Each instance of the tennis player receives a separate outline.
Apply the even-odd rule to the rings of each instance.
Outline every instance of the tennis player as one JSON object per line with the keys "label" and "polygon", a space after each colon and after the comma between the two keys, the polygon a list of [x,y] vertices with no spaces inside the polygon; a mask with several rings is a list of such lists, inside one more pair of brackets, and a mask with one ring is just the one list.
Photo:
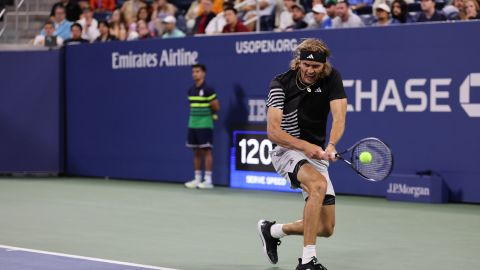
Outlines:
{"label": "tennis player", "polygon": [[[272,265],[278,262],[277,246],[281,243],[280,238],[289,235],[303,235],[304,241],[303,254],[296,269],[327,269],[317,260],[316,241],[317,236],[328,237],[333,234],[335,222],[335,194],[328,172],[329,161],[334,161],[335,147],[344,133],[347,101],[340,73],[328,62],[330,52],[325,43],[317,39],[305,39],[296,49],[288,71],[275,77],[271,82],[267,103],[267,126],[268,136],[275,146],[271,153],[272,163],[279,174],[289,180],[292,188],[301,188],[305,202],[303,214],[303,219],[290,223],[278,224],[274,221],[260,220],[257,225],[263,244],[263,249]],[[329,136],[326,142],[327,118],[331,111],[332,125]]]}
{"label": "tennis player", "polygon": [[[193,188],[210,189],[214,187],[212,180],[213,154],[212,155],[213,139],[213,121],[220,108],[220,104],[216,96],[215,90],[210,86],[205,83],[206,71],[205,65],[201,64],[196,64],[192,66],[192,77],[195,84],[188,90],[188,97],[190,104],[190,113],[188,125],[188,133],[186,146],[193,149],[194,157],[194,180],[185,183],[186,188]],[[205,169],[205,173],[202,182],[202,173],[201,169],[202,161],[204,161]]]}

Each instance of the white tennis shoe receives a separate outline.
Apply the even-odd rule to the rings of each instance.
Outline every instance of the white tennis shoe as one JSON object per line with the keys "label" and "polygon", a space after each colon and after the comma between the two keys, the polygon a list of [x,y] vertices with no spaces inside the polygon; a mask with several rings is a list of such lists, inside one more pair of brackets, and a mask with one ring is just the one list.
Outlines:
{"label": "white tennis shoe", "polygon": [[200,181],[193,179],[195,180],[189,181],[184,184],[185,186],[186,187],[190,189],[194,189],[198,187],[200,183]]}
{"label": "white tennis shoe", "polygon": [[210,182],[202,182],[198,184],[198,188],[203,189],[210,189],[214,188],[214,185]]}

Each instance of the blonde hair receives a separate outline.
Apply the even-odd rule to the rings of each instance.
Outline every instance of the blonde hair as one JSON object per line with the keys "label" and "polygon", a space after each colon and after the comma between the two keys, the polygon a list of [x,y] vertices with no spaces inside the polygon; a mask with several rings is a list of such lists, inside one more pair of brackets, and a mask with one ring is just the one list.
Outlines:
{"label": "blonde hair", "polygon": [[[327,58],[331,55],[330,51],[326,45],[322,40],[311,38],[309,38],[302,41],[295,49],[293,53],[293,58],[290,63],[290,69],[295,70],[299,68],[300,62],[300,54],[302,51],[319,52],[323,53]],[[323,78],[331,74],[332,66],[328,60],[324,63],[324,67],[320,74],[320,78]]]}
{"label": "blonde hair", "polygon": [[[477,12],[477,13],[480,12],[480,7],[479,3],[475,0],[464,0],[464,5],[465,5],[469,2],[472,2],[474,5]],[[463,7],[465,8],[465,6]]]}

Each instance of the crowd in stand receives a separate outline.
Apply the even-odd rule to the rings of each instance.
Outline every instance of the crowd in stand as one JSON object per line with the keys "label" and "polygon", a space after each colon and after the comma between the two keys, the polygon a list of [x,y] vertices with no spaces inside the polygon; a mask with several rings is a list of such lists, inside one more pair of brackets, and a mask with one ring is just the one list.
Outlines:
{"label": "crowd in stand", "polygon": [[296,31],[302,29],[346,28],[350,27],[381,26],[398,24],[453,20],[471,20],[480,19],[479,0],[451,0],[447,3],[433,0],[390,0],[259,0],[258,7],[255,0],[186,0],[172,0],[172,4],[166,0],[61,0],[52,7],[49,20],[34,41],[34,45],[53,47],[67,44],[133,40],[156,38],[176,38],[194,35],[209,35],[227,33],[259,31]]}

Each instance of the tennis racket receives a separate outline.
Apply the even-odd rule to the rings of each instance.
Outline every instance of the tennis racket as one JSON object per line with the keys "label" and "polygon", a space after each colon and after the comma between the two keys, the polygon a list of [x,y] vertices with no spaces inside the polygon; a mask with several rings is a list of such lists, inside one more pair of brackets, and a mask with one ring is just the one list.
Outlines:
{"label": "tennis racket", "polygon": [[[363,178],[369,181],[380,181],[386,179],[390,174],[393,168],[393,156],[389,147],[378,138],[371,137],[362,139],[346,150],[335,154],[336,158],[340,159],[350,166],[353,170]],[[370,161],[368,162],[362,162],[360,159],[360,155],[366,155]]]}

